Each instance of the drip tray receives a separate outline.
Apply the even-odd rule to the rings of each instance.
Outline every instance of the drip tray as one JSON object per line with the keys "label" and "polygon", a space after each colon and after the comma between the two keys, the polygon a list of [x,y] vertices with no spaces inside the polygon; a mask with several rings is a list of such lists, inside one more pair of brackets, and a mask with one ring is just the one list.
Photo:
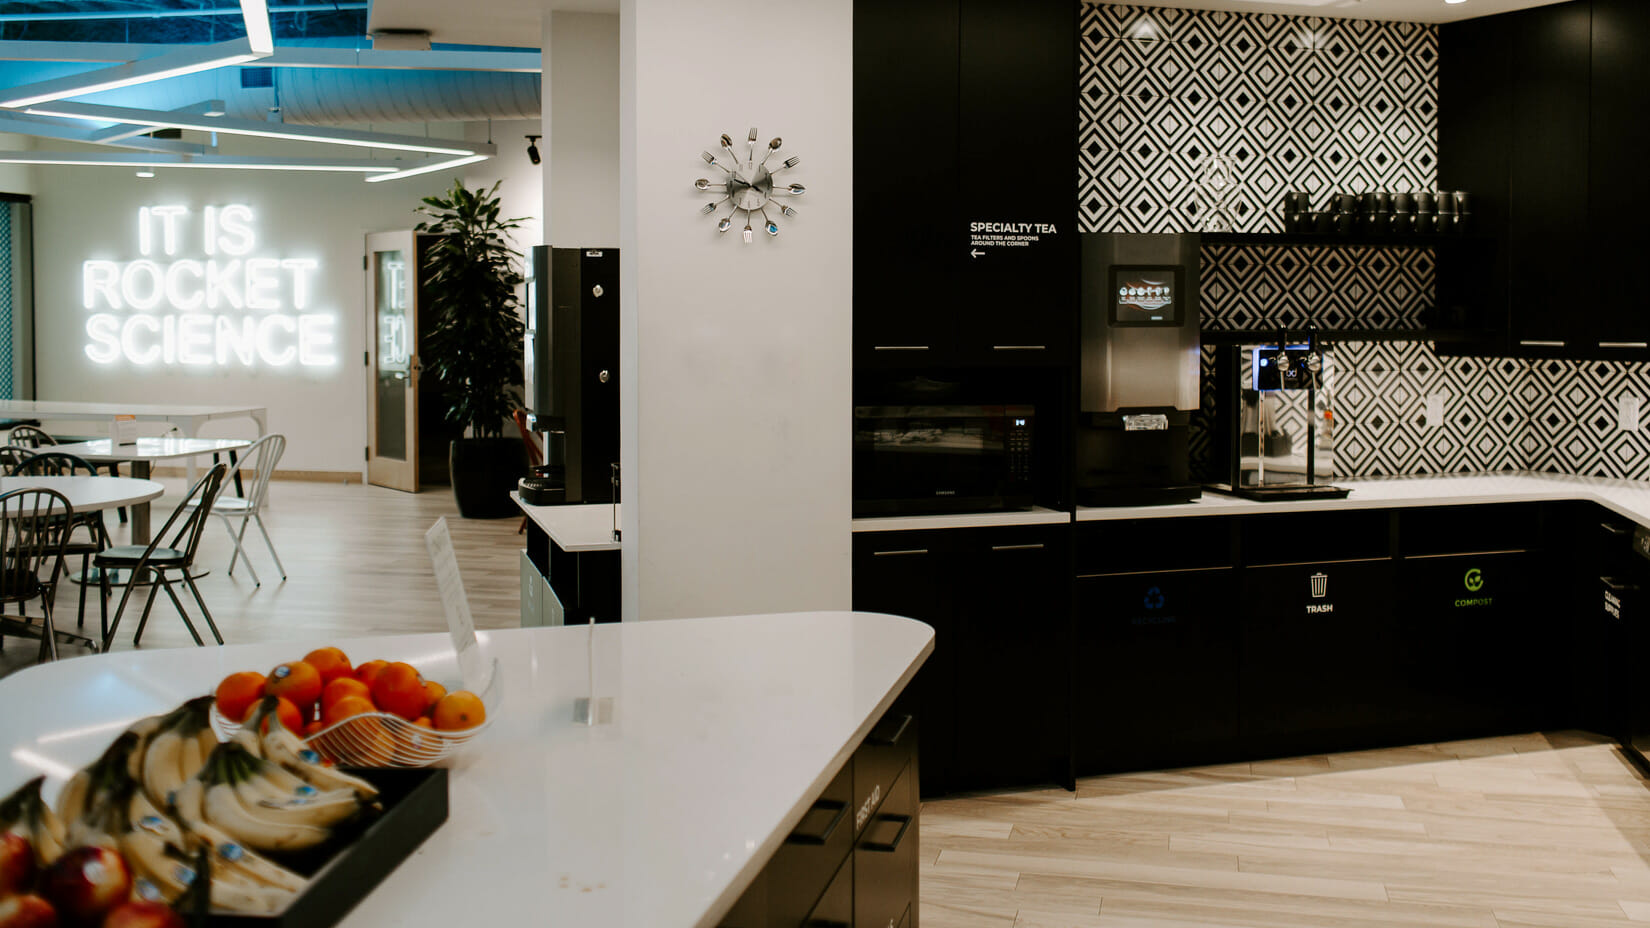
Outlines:
{"label": "drip tray", "polygon": [[1225,484],[1210,484],[1210,489],[1220,493],[1246,499],[1265,502],[1272,501],[1288,501],[1334,499],[1346,498],[1351,491],[1347,488],[1321,484],[1277,485],[1235,488]]}

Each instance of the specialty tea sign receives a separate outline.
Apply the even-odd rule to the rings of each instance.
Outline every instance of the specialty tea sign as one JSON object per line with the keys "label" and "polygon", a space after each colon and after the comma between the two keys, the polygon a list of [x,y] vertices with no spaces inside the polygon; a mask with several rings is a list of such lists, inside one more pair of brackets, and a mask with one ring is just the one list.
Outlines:
{"label": "specialty tea sign", "polygon": [[137,258],[123,261],[101,259],[85,260],[82,270],[83,306],[87,309],[85,354],[95,363],[107,365],[123,360],[136,365],[243,367],[336,366],[337,314],[312,311],[313,279],[320,263],[314,258],[279,257],[259,250],[253,208],[243,204],[205,207],[199,214],[182,205],[143,206],[137,214]]}

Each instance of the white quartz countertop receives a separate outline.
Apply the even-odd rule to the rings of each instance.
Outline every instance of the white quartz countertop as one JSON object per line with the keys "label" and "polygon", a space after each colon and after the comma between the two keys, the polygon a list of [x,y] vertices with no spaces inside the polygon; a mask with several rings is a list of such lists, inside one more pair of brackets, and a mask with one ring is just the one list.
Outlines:
{"label": "white quartz countertop", "polygon": [[[346,926],[544,925],[661,928],[716,925],[933,649],[933,629],[914,620],[878,614],[830,612],[694,619],[480,632],[480,649],[500,663],[502,697],[491,713],[493,724],[454,759],[448,822],[343,921]],[[459,679],[449,636],[430,634],[339,641],[302,641],[126,652],[69,659],[0,678],[0,739],[0,792],[44,772],[51,799],[72,771],[94,759],[128,723],[209,691],[230,671],[266,668],[332,643],[356,659],[407,660],[433,679],[453,684]],[[612,699],[612,723],[589,727],[573,722],[573,700],[592,692]]]}
{"label": "white quartz countertop", "polygon": [[555,505],[538,506],[525,503],[515,491],[510,495],[526,515],[548,534],[559,547],[570,553],[613,550],[620,550],[620,543],[613,540],[613,531],[622,510],[610,503]]}
{"label": "white quartz countertop", "polygon": [[1071,522],[1072,513],[1039,507],[1027,511],[867,517],[853,519],[852,528],[853,533],[958,528],[1061,524]]}
{"label": "white quartz countertop", "polygon": [[1343,479],[1328,481],[1352,491],[1346,499],[1259,502],[1227,496],[1206,490],[1201,500],[1183,504],[1131,507],[1080,507],[1075,514],[1076,522],[1195,516],[1250,515],[1270,513],[1481,504],[1551,500],[1584,500],[1596,502],[1640,524],[1650,526],[1650,482],[1526,472],[1509,472],[1492,474]]}

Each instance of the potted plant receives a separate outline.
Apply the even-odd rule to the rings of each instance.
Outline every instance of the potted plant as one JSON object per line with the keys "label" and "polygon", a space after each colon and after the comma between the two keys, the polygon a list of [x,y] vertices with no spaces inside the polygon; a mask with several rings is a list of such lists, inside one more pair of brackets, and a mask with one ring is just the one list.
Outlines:
{"label": "potted plant", "polygon": [[503,429],[520,400],[518,389],[523,384],[522,355],[524,324],[520,316],[518,290],[524,280],[519,268],[520,254],[509,245],[509,233],[519,227],[520,219],[501,219],[497,182],[489,189],[467,190],[459,179],[444,196],[425,197],[417,211],[430,219],[416,225],[416,231],[441,237],[426,253],[424,288],[434,318],[420,349],[426,367],[436,379],[447,405],[445,419],[464,431],[450,443],[449,458],[452,484],[460,515],[470,518],[497,518],[519,514],[508,495],[527,468],[524,442],[518,437],[503,438]]}

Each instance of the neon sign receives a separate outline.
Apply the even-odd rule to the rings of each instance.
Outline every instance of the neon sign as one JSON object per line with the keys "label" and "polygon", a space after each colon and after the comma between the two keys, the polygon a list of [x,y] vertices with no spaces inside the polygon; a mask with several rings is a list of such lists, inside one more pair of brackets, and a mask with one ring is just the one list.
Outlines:
{"label": "neon sign", "polygon": [[[255,213],[248,205],[207,206],[197,218],[183,205],[144,206],[138,212],[138,250],[142,257],[128,261],[86,260],[82,267],[83,306],[87,310],[85,355],[96,364],[108,365],[124,360],[135,365],[246,367],[336,367],[337,314],[311,311],[312,279],[320,264],[316,259],[256,255]],[[187,241],[198,244],[198,256],[177,257]]]}

